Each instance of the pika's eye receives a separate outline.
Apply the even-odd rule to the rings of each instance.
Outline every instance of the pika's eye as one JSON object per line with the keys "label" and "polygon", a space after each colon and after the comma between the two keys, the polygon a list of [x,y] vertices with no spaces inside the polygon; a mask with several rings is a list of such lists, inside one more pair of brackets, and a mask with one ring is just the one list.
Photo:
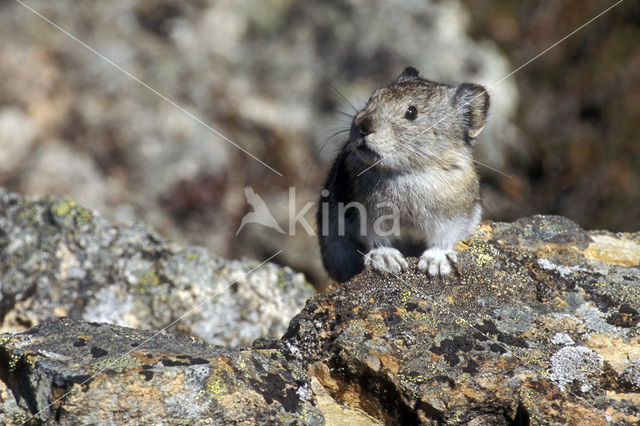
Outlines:
{"label": "pika's eye", "polygon": [[404,118],[411,121],[415,120],[415,119],[417,116],[418,112],[416,107],[414,106],[409,106],[405,113]]}

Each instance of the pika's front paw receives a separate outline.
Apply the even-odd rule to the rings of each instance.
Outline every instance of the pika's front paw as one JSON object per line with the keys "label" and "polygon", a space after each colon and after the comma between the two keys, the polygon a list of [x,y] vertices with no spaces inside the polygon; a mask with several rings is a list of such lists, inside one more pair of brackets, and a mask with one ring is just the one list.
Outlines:
{"label": "pika's front paw", "polygon": [[436,248],[432,248],[424,251],[419,260],[418,267],[421,270],[428,270],[429,276],[434,276],[438,275],[445,276],[450,274],[451,270],[451,264],[455,264],[457,261],[457,253],[452,249],[445,250]]}
{"label": "pika's front paw", "polygon": [[365,266],[370,266],[379,271],[384,272],[388,272],[394,274],[398,274],[403,270],[408,268],[408,263],[401,253],[397,249],[388,247],[381,247],[370,250],[365,256],[364,261]]}

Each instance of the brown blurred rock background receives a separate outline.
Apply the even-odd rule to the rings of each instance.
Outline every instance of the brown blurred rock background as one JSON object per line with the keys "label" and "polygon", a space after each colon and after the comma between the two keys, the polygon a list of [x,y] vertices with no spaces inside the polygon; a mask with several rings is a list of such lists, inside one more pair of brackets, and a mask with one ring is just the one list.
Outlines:
{"label": "brown blurred rock background", "polygon": [[[640,68],[640,10],[637,3],[624,1],[514,75],[520,99],[515,121],[520,131],[518,144],[526,154],[510,155],[508,172],[518,175],[517,185],[499,177],[492,183],[499,195],[506,195],[510,206],[499,205],[495,218],[509,219],[535,212],[558,214],[570,217],[588,229],[607,229],[615,231],[634,231],[640,228]],[[615,3],[590,0],[543,1],[536,2],[464,0],[472,16],[470,30],[473,37],[488,37],[507,55],[514,68],[523,64]]]}
{"label": "brown blurred rock background", "polygon": [[[609,6],[597,1],[528,2],[502,1],[290,1],[123,0],[118,2],[28,1],[32,8],[274,168],[282,178],[33,13],[19,3],[7,0],[0,4],[0,186],[26,194],[65,194],[119,222],[144,221],[155,225],[161,233],[184,244],[201,244],[230,259],[245,255],[263,259],[284,248],[277,260],[305,273],[317,284],[325,281],[314,238],[298,226],[295,237],[250,224],[236,237],[242,216],[251,209],[245,202],[243,188],[250,185],[265,201],[283,228],[288,231],[289,187],[295,187],[297,209],[316,199],[325,172],[342,139],[331,135],[348,127],[350,107],[341,96],[360,106],[374,88],[390,80],[407,65],[414,65],[428,78],[449,82],[474,81],[490,86]],[[490,122],[478,142],[477,159],[492,168],[480,166],[486,219],[509,220],[535,213],[562,214],[586,227],[628,232],[640,228],[640,102],[640,13],[633,1],[626,1],[490,91],[493,100]]]}

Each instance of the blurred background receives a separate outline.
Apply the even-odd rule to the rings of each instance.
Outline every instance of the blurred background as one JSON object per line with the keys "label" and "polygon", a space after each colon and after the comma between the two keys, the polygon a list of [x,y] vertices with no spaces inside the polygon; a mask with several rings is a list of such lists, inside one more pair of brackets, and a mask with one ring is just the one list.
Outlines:
{"label": "blurred background", "polygon": [[[424,77],[454,84],[469,80],[488,86],[492,100],[489,123],[477,141],[476,158],[489,167],[479,166],[485,219],[508,221],[535,213],[566,215],[587,229],[640,230],[640,12],[637,1],[627,0],[509,78],[502,78],[613,4],[607,1],[577,0],[514,1],[506,0],[342,0],[320,1],[284,0],[122,0],[116,1],[24,0],[24,3],[280,172],[279,176],[25,7],[15,0],[0,0],[0,187],[29,195],[64,194],[117,222],[145,221],[179,244],[200,244],[229,259],[245,255],[261,260],[284,248],[275,260],[307,274],[308,279],[321,287],[326,281],[315,239],[298,226],[294,237],[257,225],[248,225],[236,236],[243,215],[251,210],[245,201],[244,186],[251,186],[263,198],[282,227],[288,231],[289,187],[295,187],[297,209],[316,200],[330,162],[344,140],[334,134],[349,127],[350,104],[360,107],[375,88],[388,83],[408,65],[416,66]],[[312,209],[305,217],[314,225]]]}

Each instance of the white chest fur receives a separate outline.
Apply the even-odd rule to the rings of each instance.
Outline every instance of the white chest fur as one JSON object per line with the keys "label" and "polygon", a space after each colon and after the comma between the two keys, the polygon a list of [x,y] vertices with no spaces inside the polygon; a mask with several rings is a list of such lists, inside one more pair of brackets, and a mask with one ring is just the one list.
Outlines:
{"label": "white chest fur", "polygon": [[[449,245],[473,232],[480,219],[480,205],[473,200],[464,199],[474,194],[465,185],[464,176],[460,173],[438,170],[388,177],[380,180],[361,201],[366,206],[368,235],[364,238],[371,246],[382,241],[387,243],[394,240],[403,240],[417,242],[424,242],[428,245]],[[388,230],[391,225],[396,226],[394,233],[390,236]],[[380,224],[384,218],[384,226],[375,228],[376,223]],[[471,210],[466,206],[472,205]]]}

